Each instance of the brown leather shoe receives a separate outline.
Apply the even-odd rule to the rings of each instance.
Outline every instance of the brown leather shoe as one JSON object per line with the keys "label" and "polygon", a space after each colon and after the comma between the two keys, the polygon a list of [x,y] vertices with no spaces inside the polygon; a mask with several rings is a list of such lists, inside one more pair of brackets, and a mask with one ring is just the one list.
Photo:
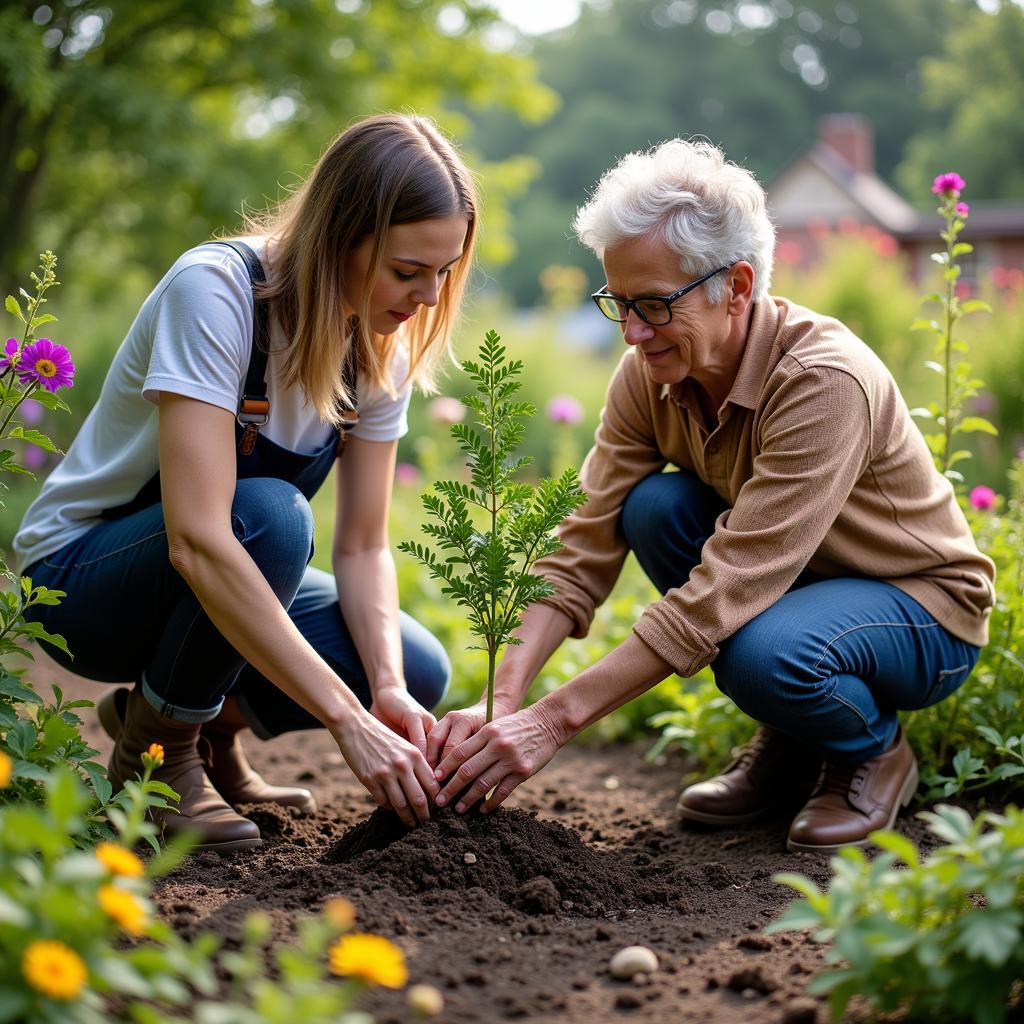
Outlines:
{"label": "brown leather shoe", "polygon": [[737,757],[716,777],[690,786],[681,793],[677,805],[677,812],[682,819],[717,825],[731,825],[753,821],[768,815],[786,804],[800,801],[811,791],[820,769],[821,759],[812,752],[798,745],[784,734],[761,724],[754,736],[740,751]]}
{"label": "brown leather shoe", "polygon": [[919,776],[916,759],[901,728],[892,746],[883,754],[860,765],[844,767],[826,763],[811,798],[794,820],[789,831],[787,846],[791,851],[833,853],[844,846],[868,846],[870,832],[892,827],[901,808],[909,804],[917,789]]}
{"label": "brown leather shoe", "polygon": [[[303,815],[313,815],[317,809],[315,798],[309,790],[301,787],[280,787],[269,784],[252,768],[246,757],[238,734],[241,730],[215,720],[202,724],[197,748],[207,775],[216,790],[232,805],[267,802],[297,808]],[[122,687],[109,692],[98,704],[97,709],[101,724],[109,736],[116,740],[123,726],[125,707],[129,691]]]}
{"label": "brown leather shoe", "polygon": [[168,836],[190,829],[199,835],[198,849],[225,853],[257,847],[262,843],[259,830],[254,822],[237,814],[227,805],[209,782],[196,748],[200,728],[198,724],[182,722],[159,714],[136,688],[127,695],[123,724],[110,759],[108,775],[115,792],[141,770],[140,755],[155,741],[164,747],[164,763],[154,771],[152,777],[167,784],[179,794],[181,799],[174,809],[152,811],[152,817]]}

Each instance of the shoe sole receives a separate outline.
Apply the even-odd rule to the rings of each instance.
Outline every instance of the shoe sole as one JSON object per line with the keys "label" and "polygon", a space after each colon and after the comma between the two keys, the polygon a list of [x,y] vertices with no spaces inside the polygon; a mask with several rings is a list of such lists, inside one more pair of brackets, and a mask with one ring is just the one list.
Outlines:
{"label": "shoe sole", "polygon": [[208,843],[198,844],[189,851],[192,854],[207,852],[212,852],[223,855],[257,848],[263,845],[262,838],[255,838],[222,843]]}
{"label": "shoe sole", "polygon": [[[901,810],[910,804],[916,793],[919,783],[919,774],[918,767],[915,760],[901,789],[885,829],[892,829]],[[855,847],[863,848],[872,844],[869,836],[863,839],[846,843],[827,845],[817,845],[797,843],[787,838],[787,849],[791,852],[802,852],[822,854],[831,854],[839,852],[842,848]]]}

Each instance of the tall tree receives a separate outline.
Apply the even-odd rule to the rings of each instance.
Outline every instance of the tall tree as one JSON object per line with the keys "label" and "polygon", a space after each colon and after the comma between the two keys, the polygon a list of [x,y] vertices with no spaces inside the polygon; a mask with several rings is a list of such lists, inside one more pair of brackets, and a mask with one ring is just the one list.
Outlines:
{"label": "tall tree", "polygon": [[973,7],[965,8],[963,21],[948,33],[941,55],[923,59],[921,66],[925,102],[940,118],[941,128],[914,134],[897,175],[908,195],[925,196],[936,173],[955,168],[968,182],[971,199],[1021,198],[1024,194],[1024,124],[1013,98],[1024,94],[1024,11],[1018,4],[1005,2],[992,14]]}
{"label": "tall tree", "polygon": [[501,275],[522,303],[533,301],[539,293],[538,275],[548,263],[574,263],[596,274],[595,261],[571,239],[571,217],[601,173],[621,154],[673,136],[705,135],[766,182],[815,139],[817,116],[837,111],[867,114],[875,126],[877,167],[882,176],[891,177],[909,134],[938,118],[922,116],[917,65],[921,55],[938,53],[946,29],[959,10],[953,0],[637,0],[588,5],[574,28],[539,39],[534,51],[542,79],[563,96],[563,107],[545,124],[524,125],[497,111],[479,116],[478,146],[491,157],[526,151],[541,163],[542,176],[513,206],[520,255]]}
{"label": "tall tree", "polygon": [[0,285],[10,283],[14,271],[43,245],[65,250],[65,267],[102,251],[105,262],[133,261],[157,273],[183,248],[219,225],[236,223],[242,200],[261,205],[291,183],[278,177],[285,168],[304,173],[332,134],[358,115],[385,109],[413,109],[434,114],[451,129],[465,130],[465,116],[455,112],[456,103],[474,111],[496,105],[530,121],[548,116],[558,99],[537,81],[531,59],[487,45],[497,15],[466,0],[50,0],[7,3],[0,12],[0,214],[6,234],[0,253]]}

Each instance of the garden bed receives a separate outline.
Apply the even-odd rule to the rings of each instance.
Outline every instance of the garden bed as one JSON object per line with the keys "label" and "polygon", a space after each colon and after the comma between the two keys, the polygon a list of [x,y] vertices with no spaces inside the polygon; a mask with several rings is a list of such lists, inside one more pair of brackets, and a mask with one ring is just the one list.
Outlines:
{"label": "garden bed", "polygon": [[[593,1024],[605,1020],[665,1021],[822,1022],[828,1018],[823,1003],[805,996],[805,984],[822,963],[822,949],[801,932],[764,937],[761,929],[790,903],[792,891],[771,881],[776,871],[800,871],[826,883],[827,859],[785,851],[786,816],[738,829],[710,830],[677,824],[673,811],[683,765],[678,756],[646,764],[641,746],[569,747],[492,816],[442,814],[412,833],[379,810],[351,776],[326,732],[309,732],[248,744],[254,764],[274,782],[307,784],[321,803],[318,815],[304,819],[265,804],[248,809],[265,837],[262,849],[226,857],[199,853],[157,886],[157,910],[184,936],[206,931],[237,937],[245,914],[258,908],[272,915],[274,941],[289,942],[296,919],[320,910],[328,897],[345,895],[358,909],[358,929],[385,934],[401,946],[409,962],[411,981],[435,984],[445,996],[444,1022],[474,1024],[521,1019]],[[631,944],[647,945],[658,954],[661,970],[637,984],[611,979],[607,965],[614,951]],[[381,1024],[409,1020],[402,993],[377,989],[363,1001]],[[900,828],[926,849],[933,843],[920,821],[903,817]],[[106,754],[109,744],[88,711],[85,735]],[[100,687],[64,679],[65,690],[97,700]]]}

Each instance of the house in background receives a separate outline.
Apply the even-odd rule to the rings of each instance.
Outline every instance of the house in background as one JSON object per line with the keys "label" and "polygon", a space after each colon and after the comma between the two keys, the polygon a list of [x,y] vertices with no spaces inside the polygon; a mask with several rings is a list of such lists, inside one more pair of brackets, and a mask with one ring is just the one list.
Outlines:
{"label": "house in background", "polygon": [[[922,208],[911,205],[875,174],[873,130],[867,119],[857,114],[834,114],[819,118],[817,142],[781,171],[767,187],[768,206],[778,233],[777,259],[781,262],[803,266],[813,265],[820,256],[819,240],[830,231],[859,231],[871,236],[882,254],[905,253],[913,280],[920,281],[933,269],[928,256],[937,248],[942,223],[933,206]],[[959,240],[973,244],[974,252],[961,258],[962,280],[971,287],[991,281],[997,287],[1024,288],[1024,200],[993,202],[971,200],[969,218]]]}

